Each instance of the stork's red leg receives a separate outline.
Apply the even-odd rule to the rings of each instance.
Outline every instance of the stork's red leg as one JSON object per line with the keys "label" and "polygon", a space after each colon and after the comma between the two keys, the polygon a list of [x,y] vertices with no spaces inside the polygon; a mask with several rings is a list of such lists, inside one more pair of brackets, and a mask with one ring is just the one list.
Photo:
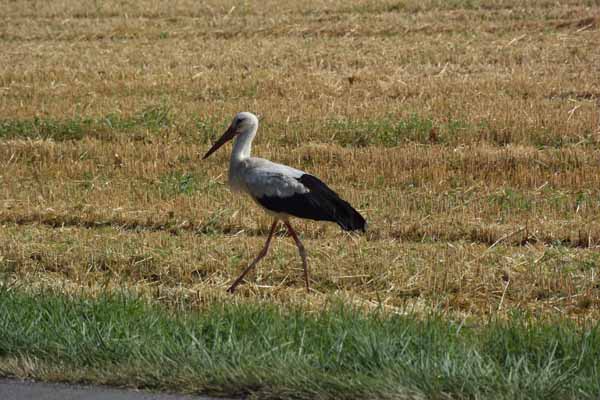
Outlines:
{"label": "stork's red leg", "polygon": [[304,247],[298,236],[288,221],[283,221],[288,231],[294,240],[299,250],[299,253],[302,259],[304,271],[304,275],[306,287],[307,292],[310,291],[309,285],[308,268],[306,256],[306,252]]}
{"label": "stork's red leg", "polygon": [[235,281],[227,290],[228,292],[233,293],[238,285],[240,284],[246,274],[266,255],[268,251],[271,240],[278,222],[276,219],[271,226],[270,232],[264,247],[257,256],[252,262],[241,274]]}

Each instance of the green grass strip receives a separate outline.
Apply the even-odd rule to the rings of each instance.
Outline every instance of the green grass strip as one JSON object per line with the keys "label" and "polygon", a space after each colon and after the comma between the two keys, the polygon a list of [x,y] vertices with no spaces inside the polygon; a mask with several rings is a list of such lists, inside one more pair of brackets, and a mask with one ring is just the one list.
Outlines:
{"label": "green grass strip", "polygon": [[33,139],[52,139],[56,141],[79,140],[85,137],[91,137],[99,139],[114,139],[115,133],[136,130],[148,130],[154,132],[172,126],[172,118],[170,109],[165,106],[157,106],[147,108],[132,116],[122,116],[118,114],[111,114],[96,118],[84,118],[76,117],[69,119],[57,119],[49,117],[36,117],[29,119],[0,119],[0,139],[28,138]]}
{"label": "green grass strip", "polygon": [[522,317],[471,327],[435,316],[423,318],[363,312],[340,303],[315,314],[291,307],[285,309],[266,304],[226,304],[210,306],[203,311],[173,310],[126,295],[106,295],[95,299],[66,297],[50,293],[29,294],[0,288],[0,375],[12,375],[16,365],[27,364],[32,377],[83,381],[229,396],[255,396],[261,398],[335,399],[352,398],[458,398],[539,399],[598,398],[600,394],[600,334],[598,326],[583,328],[567,321],[539,322]]}

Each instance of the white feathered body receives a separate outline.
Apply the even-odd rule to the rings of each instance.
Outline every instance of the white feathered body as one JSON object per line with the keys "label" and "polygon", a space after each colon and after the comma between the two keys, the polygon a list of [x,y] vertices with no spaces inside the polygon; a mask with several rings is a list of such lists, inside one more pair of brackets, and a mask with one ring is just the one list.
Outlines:
{"label": "white feathered body", "polygon": [[230,164],[228,184],[232,191],[239,192],[243,192],[249,195],[253,200],[270,214],[274,216],[287,218],[289,215],[282,213],[273,212],[260,204],[257,199],[267,196],[270,197],[287,198],[297,194],[303,194],[309,191],[304,185],[297,180],[306,172],[296,169],[264,159],[255,157],[250,157]]}

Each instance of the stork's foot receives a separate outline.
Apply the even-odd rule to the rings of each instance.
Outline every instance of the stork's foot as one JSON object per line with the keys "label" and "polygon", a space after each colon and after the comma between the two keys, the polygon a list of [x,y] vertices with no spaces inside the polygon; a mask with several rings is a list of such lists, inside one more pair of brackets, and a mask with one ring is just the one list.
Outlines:
{"label": "stork's foot", "polygon": [[275,219],[271,227],[269,235],[263,248],[254,260],[250,264],[226,291],[230,293],[234,293],[236,287],[240,284],[247,273],[267,254],[271,240],[276,228],[278,221],[279,220]]}
{"label": "stork's foot", "polygon": [[236,282],[229,287],[226,291],[229,293],[233,294],[239,283],[239,282],[236,281]]}

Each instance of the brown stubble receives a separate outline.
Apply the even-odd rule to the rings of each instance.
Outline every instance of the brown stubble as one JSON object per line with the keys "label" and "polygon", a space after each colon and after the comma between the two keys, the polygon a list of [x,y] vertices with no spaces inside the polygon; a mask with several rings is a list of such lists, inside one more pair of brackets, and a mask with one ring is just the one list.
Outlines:
{"label": "brown stubble", "polygon": [[[4,281],[28,287],[59,287],[68,292],[112,290],[127,287],[161,300],[201,305],[216,301],[269,301],[305,304],[300,261],[292,240],[281,231],[270,253],[235,299],[223,294],[226,287],[263,244],[270,220],[249,201],[232,195],[225,189],[228,148],[200,163],[211,139],[198,135],[198,121],[210,121],[214,139],[238,110],[261,113],[262,124],[255,148],[257,155],[305,169],[322,178],[366,215],[371,229],[364,237],[347,236],[326,224],[295,222],[306,243],[315,293],[308,296],[308,308],[317,310],[334,292],[360,304],[383,305],[392,311],[437,309],[454,315],[480,317],[519,309],[551,315],[566,314],[575,318],[597,318],[600,299],[596,250],[600,242],[599,208],[599,136],[599,8],[576,2],[491,3],[485,8],[450,6],[444,2],[284,2],[276,7],[215,3],[177,2],[168,8],[161,2],[137,2],[123,8],[63,1],[42,4],[33,9],[12,1],[1,5],[0,120],[7,121],[101,119],[112,114],[129,120],[150,107],[165,106],[171,122],[159,129],[139,124],[125,131],[92,124],[81,141],[34,140],[11,137],[0,141],[0,217],[1,275]],[[344,147],[332,121],[342,121],[350,126],[411,119],[414,114],[434,124],[423,140],[406,139],[391,148],[377,141]]]}

